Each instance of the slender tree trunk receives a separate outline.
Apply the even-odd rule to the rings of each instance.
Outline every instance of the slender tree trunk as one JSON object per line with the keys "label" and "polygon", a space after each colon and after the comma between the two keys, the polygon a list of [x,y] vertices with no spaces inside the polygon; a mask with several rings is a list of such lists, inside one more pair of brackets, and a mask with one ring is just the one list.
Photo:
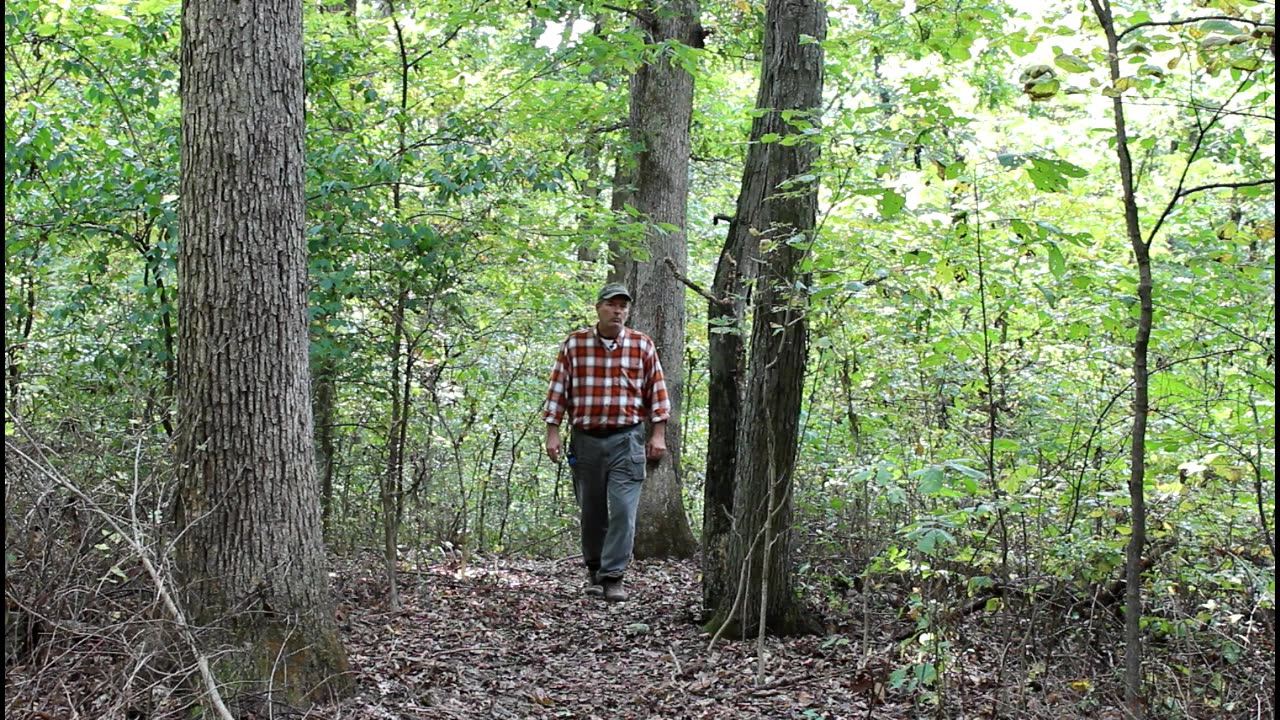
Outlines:
{"label": "slender tree trunk", "polygon": [[380,484],[380,503],[382,519],[384,564],[387,577],[387,601],[390,608],[397,611],[401,607],[397,577],[399,520],[398,506],[403,477],[404,453],[405,447],[403,442],[406,410],[402,402],[401,387],[410,381],[407,377],[402,379],[401,370],[402,350],[405,344],[405,307],[409,290],[402,282],[392,320],[393,327],[390,388],[391,404],[387,438],[387,460]]}
{"label": "slender tree trunk", "polygon": [[223,0],[186,0],[183,4],[180,248],[179,425],[177,445],[176,566],[189,618],[199,627],[217,679],[243,703],[255,698],[301,706],[345,695],[353,688],[333,614],[314,465],[308,362],[306,251],[304,233],[302,10],[301,0],[264,0],[250,4]]}
{"label": "slender tree trunk", "polygon": [[[634,208],[635,196],[635,163],[633,157],[625,153],[618,153],[614,159],[614,168],[611,183],[610,209],[616,218],[623,218],[629,214],[628,207]],[[624,245],[615,234],[609,241],[610,268],[606,278],[606,282],[620,282],[629,286],[634,283],[634,263]]]}
{"label": "slender tree trunk", "polygon": [[[578,224],[583,238],[578,247],[579,275],[583,282],[589,282],[594,276],[593,267],[600,258],[599,242],[593,227],[595,220],[596,204],[600,196],[604,171],[603,151],[605,139],[599,131],[590,130],[584,139],[582,151],[582,164],[587,174],[580,187],[580,193],[584,210]],[[597,66],[589,74],[587,79],[589,83],[608,82],[609,76]],[[599,38],[603,35],[603,25],[598,15],[593,23],[592,36]]]}
{"label": "slender tree trunk", "polygon": [[[1146,513],[1144,489],[1145,465],[1145,442],[1149,397],[1148,351],[1153,319],[1152,279],[1148,243],[1143,239],[1138,214],[1132,161],[1127,142],[1127,130],[1122,97],[1117,92],[1112,99],[1116,138],[1115,146],[1121,178],[1126,234],[1130,242],[1138,272],[1139,311],[1133,350],[1133,420],[1130,449],[1130,471],[1128,483],[1131,515],[1131,528],[1126,555],[1125,662],[1125,696],[1128,715],[1135,720],[1139,720],[1145,716],[1141,684],[1142,649],[1140,623],[1143,610],[1141,560],[1146,537]],[[1109,0],[1090,0],[1107,39],[1110,76],[1113,83],[1122,77],[1119,58],[1119,44]]]}
{"label": "slender tree trunk", "polygon": [[20,284],[23,313],[21,317],[21,329],[16,343],[10,344],[6,338],[7,367],[6,372],[8,387],[6,398],[6,406],[12,418],[20,418],[22,407],[20,403],[25,376],[21,365],[21,353],[26,349],[31,336],[36,309],[36,283],[34,271],[28,271],[24,268]]}
{"label": "slender tree trunk", "polygon": [[325,536],[331,540],[333,505],[333,486],[335,455],[334,432],[336,423],[337,399],[336,361],[331,357],[324,357],[314,376],[315,387],[313,404],[316,426],[317,458],[317,468],[320,476],[322,520]]}
{"label": "slender tree trunk", "polygon": [[[817,182],[811,174],[820,150],[815,143],[803,140],[792,145],[758,142],[765,132],[800,136],[807,127],[818,127],[822,92],[826,12],[822,0],[768,0],[758,108],[766,112],[754,123],[737,215],[735,231],[751,233],[768,243],[753,294],[753,323],[742,421],[737,428],[737,451],[732,533],[728,545],[728,580],[725,594],[713,599],[715,612],[709,626],[738,637],[758,626],[778,635],[812,631],[816,625],[794,596],[791,533],[793,479],[807,350],[807,282],[799,268],[816,231]],[[738,596],[738,617],[728,616]]]}
{"label": "slender tree trunk", "polygon": [[591,225],[596,203],[600,195],[601,161],[601,138],[596,134],[591,134],[585,139],[582,155],[582,163],[587,173],[580,192],[584,209],[578,223],[583,239],[577,247],[577,257],[579,264],[579,278],[586,283],[594,276],[592,270],[600,255],[599,246]]}
{"label": "slender tree trunk", "polygon": [[[663,366],[673,413],[666,428],[667,454],[660,462],[650,463],[639,504],[634,550],[636,557],[691,557],[697,548],[682,501],[681,453],[682,449],[681,417],[684,393],[685,289],[668,263],[683,277],[687,266],[686,224],[690,146],[689,128],[693,101],[693,77],[666,54],[640,67],[630,80],[630,119],[632,139],[640,149],[636,160],[634,205],[649,226],[645,235],[650,257],[644,262],[626,261],[627,279],[636,298],[632,324],[653,338]],[[657,3],[638,14],[648,44],[657,45],[673,40],[690,47],[701,47],[702,35],[697,0],[673,0]]]}

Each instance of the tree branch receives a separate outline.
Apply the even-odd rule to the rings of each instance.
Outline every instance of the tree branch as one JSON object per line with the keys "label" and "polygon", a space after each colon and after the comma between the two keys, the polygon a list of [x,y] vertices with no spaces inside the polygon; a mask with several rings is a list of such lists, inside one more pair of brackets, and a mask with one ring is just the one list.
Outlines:
{"label": "tree branch", "polygon": [[1139,23],[1129,27],[1117,35],[1117,40],[1123,39],[1129,33],[1145,27],[1168,26],[1179,26],[1211,20],[1222,20],[1241,23],[1258,27],[1272,26],[1274,23],[1267,23],[1234,16],[1218,15],[1212,15],[1166,21],[1151,21]]}
{"label": "tree branch", "polygon": [[1259,180],[1227,183],[1212,183],[1179,190],[1175,196],[1176,199],[1181,199],[1198,192],[1216,189],[1225,189],[1249,187],[1253,187],[1265,185],[1274,185],[1274,178],[1264,178]]}
{"label": "tree branch", "polygon": [[652,23],[654,19],[654,13],[645,9],[629,8],[606,3],[600,6],[601,8],[615,11],[634,18],[646,24]]}
{"label": "tree branch", "polygon": [[710,291],[706,290],[679,272],[672,258],[669,256],[664,259],[664,263],[668,266],[674,277],[679,281],[710,302],[727,307],[734,305],[732,299],[724,299],[716,298]]}

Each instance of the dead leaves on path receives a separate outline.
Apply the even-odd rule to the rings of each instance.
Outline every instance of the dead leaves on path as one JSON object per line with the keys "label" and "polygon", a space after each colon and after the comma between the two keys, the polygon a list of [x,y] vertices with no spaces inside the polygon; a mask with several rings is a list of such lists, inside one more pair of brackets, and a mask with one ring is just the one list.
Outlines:
{"label": "dead leaves on path", "polygon": [[[416,575],[403,594],[404,609],[396,614],[350,608],[347,642],[353,667],[361,673],[360,696],[323,712],[323,716],[344,719],[405,718],[556,718],[735,720],[743,718],[864,718],[873,695],[867,673],[858,669],[861,659],[850,644],[823,644],[823,638],[769,639],[768,678],[757,687],[755,643],[721,643],[708,651],[708,637],[695,623],[701,597],[695,567],[686,563],[636,563],[627,575],[631,601],[614,605],[583,595],[583,571],[572,561],[501,560],[460,573],[444,566]],[[897,717],[891,706],[880,703],[875,717]]]}

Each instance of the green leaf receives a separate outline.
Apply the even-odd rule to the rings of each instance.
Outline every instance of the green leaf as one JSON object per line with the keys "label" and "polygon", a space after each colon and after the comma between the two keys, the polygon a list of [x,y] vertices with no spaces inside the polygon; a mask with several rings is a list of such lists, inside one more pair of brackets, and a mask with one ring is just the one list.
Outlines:
{"label": "green leaf", "polygon": [[1091,69],[1089,64],[1077,56],[1067,53],[1060,53],[1055,57],[1054,64],[1068,72],[1084,72]]}
{"label": "green leaf", "polygon": [[1060,249],[1053,243],[1048,243],[1048,259],[1050,271],[1056,278],[1060,278],[1065,274],[1066,266],[1065,259]]}
{"label": "green leaf", "polygon": [[1061,160],[1031,157],[1032,166],[1026,171],[1037,189],[1048,192],[1058,192],[1064,190],[1068,187],[1068,177],[1078,178],[1088,176],[1087,171],[1071,163]]}
{"label": "green leaf", "polygon": [[997,161],[1002,167],[1011,168],[1021,167],[1026,162],[1027,156],[1020,153],[1005,153],[997,156]]}
{"label": "green leaf", "polygon": [[1042,237],[1042,233],[1033,230],[1032,226],[1023,220],[1015,219],[1010,221],[1010,226],[1017,237],[1021,240],[1026,241],[1036,237]]}
{"label": "green leaf", "polygon": [[880,213],[881,219],[888,220],[897,214],[905,205],[905,197],[894,191],[886,189],[881,196],[878,202],[878,208]]}
{"label": "green leaf", "polygon": [[128,37],[118,36],[114,36],[110,38],[109,43],[114,48],[127,52],[136,52],[138,48],[137,43]]}
{"label": "green leaf", "polygon": [[1011,40],[1008,46],[1010,50],[1015,56],[1022,57],[1026,56],[1035,51],[1038,47],[1038,43],[1021,40]]}
{"label": "green leaf", "polygon": [[1244,33],[1239,27],[1230,21],[1219,19],[1211,19],[1203,22],[1198,25],[1199,29],[1207,33],[1214,32],[1230,35],[1240,35]]}
{"label": "green leaf", "polygon": [[944,473],[941,467],[937,465],[930,465],[912,474],[920,480],[919,491],[924,494],[928,495],[937,493],[942,489],[945,477]]}
{"label": "green leaf", "polygon": [[987,474],[983,471],[971,468],[957,461],[947,461],[946,466],[953,469],[970,478],[977,479],[985,479]]}
{"label": "green leaf", "polygon": [[1125,76],[1117,79],[1102,91],[1105,96],[1112,97],[1116,97],[1131,89],[1137,85],[1137,81],[1132,77]]}
{"label": "green leaf", "polygon": [[1015,452],[1021,448],[1021,445],[1018,441],[1007,438],[996,438],[993,442],[993,447],[996,452]]}
{"label": "green leaf", "polygon": [[1060,88],[1060,81],[1055,78],[1051,78],[1046,80],[1027,84],[1024,88],[1024,92],[1034,101],[1042,101],[1051,98],[1057,94]]}

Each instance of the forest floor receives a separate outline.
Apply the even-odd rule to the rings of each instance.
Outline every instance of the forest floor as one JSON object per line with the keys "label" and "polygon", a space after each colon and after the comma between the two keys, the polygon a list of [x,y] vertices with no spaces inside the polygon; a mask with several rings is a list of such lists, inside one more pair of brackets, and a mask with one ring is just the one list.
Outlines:
{"label": "forest floor", "polygon": [[[944,637],[921,635],[910,615],[926,605],[915,583],[878,583],[866,592],[814,583],[800,587],[816,604],[826,630],[822,635],[765,639],[763,674],[756,641],[713,640],[698,624],[702,591],[696,562],[641,561],[628,571],[629,602],[611,604],[584,594],[585,574],[577,559],[446,558],[399,574],[402,608],[388,608],[381,562],[371,554],[338,560],[334,577],[339,622],[356,688],[354,697],[302,713],[283,708],[250,711],[247,720],[485,720],[571,718],[583,720],[943,720],[1119,720],[1121,711],[1123,654],[1114,613],[1102,607],[1086,614],[1047,596],[995,611],[960,594],[940,627]],[[161,720],[196,717],[169,698],[176,675],[161,673],[146,617],[155,617],[155,595],[143,583],[122,583],[81,608],[79,619],[46,627],[37,653],[11,657],[6,626],[5,720]],[[1149,648],[1144,667],[1155,697],[1149,717],[1205,720],[1273,717],[1274,635],[1255,629]],[[916,670],[927,682],[911,682]]]}
{"label": "forest floor", "polygon": [[358,677],[359,695],[338,705],[313,711],[312,716],[345,720],[515,718],[578,718],[586,720],[733,720],[753,718],[839,719],[958,718],[1120,718],[1119,710],[1080,690],[1092,684],[1075,678],[1041,681],[1027,687],[1000,687],[996,658],[971,650],[954,661],[942,705],[936,693],[905,692],[891,687],[889,672],[903,662],[892,637],[901,627],[873,627],[869,653],[862,650],[860,638],[842,634],[766,640],[764,676],[760,679],[757,642],[716,641],[696,623],[702,597],[697,567],[690,562],[636,562],[628,573],[629,602],[611,604],[584,594],[585,575],[576,558],[560,560],[495,560],[466,567],[443,565],[414,574],[403,590],[403,608],[395,613],[360,602],[357,577],[347,577],[343,621],[352,668]]}

